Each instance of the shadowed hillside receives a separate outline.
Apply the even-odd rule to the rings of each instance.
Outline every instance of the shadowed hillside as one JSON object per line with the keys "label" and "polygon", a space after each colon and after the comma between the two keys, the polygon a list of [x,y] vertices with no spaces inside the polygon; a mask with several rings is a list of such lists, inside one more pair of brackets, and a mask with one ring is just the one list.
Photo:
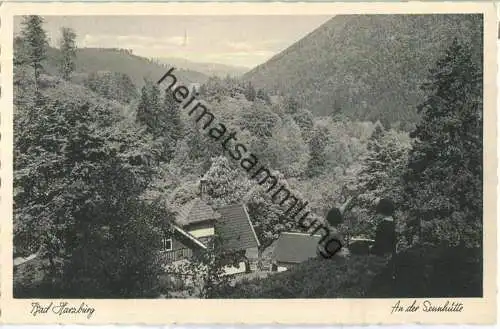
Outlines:
{"label": "shadowed hillside", "polygon": [[[483,296],[482,287],[482,264],[481,259],[482,249],[477,249],[421,246],[417,246],[398,254],[395,267],[392,261],[385,258],[372,255],[352,255],[348,258],[336,257],[329,260],[319,259],[313,259],[303,263],[290,271],[274,274],[269,277],[243,281],[233,287],[227,287],[217,292],[217,298],[396,298],[463,297],[479,297]],[[393,279],[392,272],[394,267],[397,273]]]}
{"label": "shadowed hillside", "polygon": [[244,79],[251,81],[255,86],[288,94],[301,99],[302,103],[317,115],[328,115],[339,110],[352,118],[361,119],[413,123],[418,117],[415,107],[424,99],[418,86],[426,79],[429,69],[443,52],[454,37],[461,39],[471,39],[476,49],[475,59],[479,61],[482,54],[482,23],[477,23],[483,18],[479,15],[456,14],[458,15],[360,15],[336,16],[302,39],[268,61],[244,75]]}
{"label": "shadowed hillside", "polygon": [[[165,73],[166,69],[164,65],[151,61],[145,58],[134,55],[125,50],[113,49],[87,48],[77,49],[76,63],[76,74],[75,79],[77,83],[82,77],[81,72],[86,74],[99,71],[107,71],[127,74],[136,86],[141,87],[144,83],[144,77],[148,77],[156,81]],[[176,76],[186,83],[196,82],[203,83],[207,80],[207,76],[201,73],[193,71],[177,69]],[[53,75],[57,75],[57,60],[59,57],[59,50],[54,48],[48,48],[48,63],[45,67],[48,73]]]}

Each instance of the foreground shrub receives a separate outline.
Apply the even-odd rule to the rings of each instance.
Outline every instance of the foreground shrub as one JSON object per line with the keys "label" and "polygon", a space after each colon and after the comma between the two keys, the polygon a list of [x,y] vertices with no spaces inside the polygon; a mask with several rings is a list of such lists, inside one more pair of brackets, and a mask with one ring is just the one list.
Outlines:
{"label": "foreground shrub", "polygon": [[375,277],[369,290],[368,297],[376,298],[393,297],[411,297],[415,298],[428,297],[482,297],[482,250],[478,248],[418,246],[407,250],[396,257],[396,278],[392,280],[392,272],[393,260],[388,265],[384,271]]}
{"label": "foreground shrub", "polygon": [[226,287],[217,292],[217,298],[392,298],[397,297],[404,298],[443,297],[482,297],[482,252],[479,248],[419,246],[407,250],[396,256],[396,275],[393,280],[394,261],[372,255],[352,255],[347,258],[337,257],[327,260],[319,258],[308,261],[291,270],[275,274],[263,279],[256,279],[242,282],[232,287]]}
{"label": "foreground shrub", "polygon": [[223,290],[218,291],[217,298],[360,298],[366,295],[367,289],[375,275],[383,269],[386,263],[386,259],[381,257],[352,255],[348,258],[334,257],[328,260],[320,258],[311,260],[301,264],[296,268],[286,272],[278,273],[264,279],[256,279],[238,284],[234,287],[227,287]]}

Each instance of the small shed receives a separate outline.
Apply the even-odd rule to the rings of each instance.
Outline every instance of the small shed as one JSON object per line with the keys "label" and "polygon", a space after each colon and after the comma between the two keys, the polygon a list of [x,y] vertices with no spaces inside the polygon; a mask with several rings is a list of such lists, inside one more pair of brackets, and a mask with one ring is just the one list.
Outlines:
{"label": "small shed", "polygon": [[278,239],[274,250],[272,256],[273,261],[277,266],[278,271],[289,269],[309,259],[317,257],[318,244],[321,239],[321,235],[312,235],[305,233],[287,232],[283,232]]}

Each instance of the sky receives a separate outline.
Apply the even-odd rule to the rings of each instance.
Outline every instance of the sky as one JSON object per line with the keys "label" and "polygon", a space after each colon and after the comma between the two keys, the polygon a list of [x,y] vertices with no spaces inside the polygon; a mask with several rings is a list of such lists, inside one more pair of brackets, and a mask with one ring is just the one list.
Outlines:
{"label": "sky", "polygon": [[[219,63],[250,68],[262,63],[299,40],[331,18],[331,16],[292,16],[288,15],[278,16],[255,16],[44,16],[45,24],[44,28],[47,32],[52,46],[56,45],[60,36],[60,28],[64,26],[74,29],[77,35],[77,47],[127,48],[133,50],[134,55],[157,58],[181,58],[197,62]],[[16,17],[14,25],[15,34],[19,32],[21,19]]]}

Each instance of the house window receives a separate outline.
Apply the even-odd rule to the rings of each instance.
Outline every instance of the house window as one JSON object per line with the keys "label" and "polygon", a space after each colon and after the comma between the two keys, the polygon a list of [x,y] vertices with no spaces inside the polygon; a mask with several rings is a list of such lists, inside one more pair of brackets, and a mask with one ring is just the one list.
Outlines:
{"label": "house window", "polygon": [[172,239],[170,238],[163,238],[162,243],[163,250],[167,251],[171,251],[172,249]]}

